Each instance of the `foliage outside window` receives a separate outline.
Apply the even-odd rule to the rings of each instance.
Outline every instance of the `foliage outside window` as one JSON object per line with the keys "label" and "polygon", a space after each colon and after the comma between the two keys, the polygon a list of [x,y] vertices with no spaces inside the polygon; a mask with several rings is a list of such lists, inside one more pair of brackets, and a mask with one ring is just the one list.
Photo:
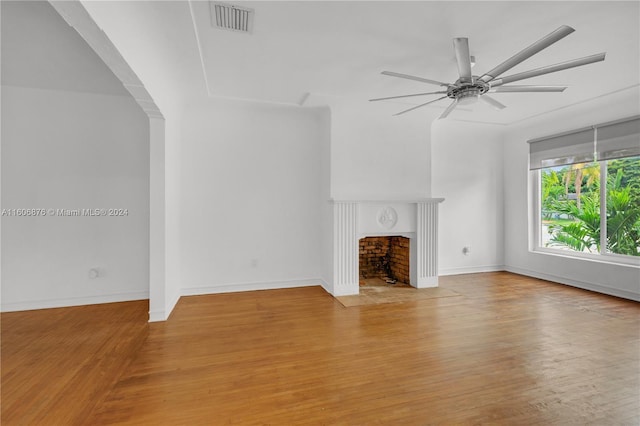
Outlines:
{"label": "foliage outside window", "polygon": [[[609,253],[632,256],[640,256],[640,157],[632,157],[593,163],[581,163],[540,169],[541,230],[540,241],[541,246],[587,253]],[[604,239],[601,230],[603,221],[606,231]],[[601,197],[605,198],[604,209],[601,208]],[[601,220],[602,209],[605,213],[605,221]],[[606,185],[601,189],[602,181]],[[603,240],[606,247],[601,247]]]}
{"label": "foliage outside window", "polygon": [[536,197],[539,208],[537,216],[538,241],[535,246],[585,254],[626,256],[630,259],[640,260],[640,117],[632,117],[530,141],[530,169],[537,172],[539,187]]}

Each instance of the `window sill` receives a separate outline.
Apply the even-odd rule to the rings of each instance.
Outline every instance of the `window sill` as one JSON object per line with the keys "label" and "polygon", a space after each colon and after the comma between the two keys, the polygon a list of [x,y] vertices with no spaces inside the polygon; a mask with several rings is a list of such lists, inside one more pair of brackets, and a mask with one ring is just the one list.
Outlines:
{"label": "window sill", "polygon": [[627,256],[614,254],[606,254],[584,253],[573,252],[545,247],[536,247],[530,252],[540,254],[568,258],[612,265],[640,268],[640,257]]}

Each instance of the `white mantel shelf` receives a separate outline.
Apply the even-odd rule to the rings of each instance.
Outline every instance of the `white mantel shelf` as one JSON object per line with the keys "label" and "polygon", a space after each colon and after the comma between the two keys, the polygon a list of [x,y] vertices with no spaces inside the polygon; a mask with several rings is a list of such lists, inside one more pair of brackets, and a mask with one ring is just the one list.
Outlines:
{"label": "white mantel shelf", "polygon": [[377,204],[385,204],[404,203],[408,204],[427,203],[440,203],[444,201],[444,198],[411,198],[407,199],[345,199],[331,199],[328,201],[335,203],[354,203]]}
{"label": "white mantel shelf", "polygon": [[407,199],[330,199],[333,206],[334,227],[333,250],[333,296],[353,295],[359,293],[359,239],[370,236],[400,235],[410,239],[411,262],[410,267],[411,285],[417,288],[438,287],[438,260],[437,256],[438,236],[438,206],[445,198],[411,198]]}

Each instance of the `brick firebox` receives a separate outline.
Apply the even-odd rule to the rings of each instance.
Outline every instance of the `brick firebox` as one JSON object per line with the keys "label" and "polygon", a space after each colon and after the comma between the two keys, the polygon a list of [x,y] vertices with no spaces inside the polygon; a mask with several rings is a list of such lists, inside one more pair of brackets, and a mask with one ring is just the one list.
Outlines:
{"label": "brick firebox", "polygon": [[392,279],[402,283],[410,283],[410,239],[402,236],[377,236],[375,237],[366,237],[359,240],[359,264],[360,278],[373,278]]}

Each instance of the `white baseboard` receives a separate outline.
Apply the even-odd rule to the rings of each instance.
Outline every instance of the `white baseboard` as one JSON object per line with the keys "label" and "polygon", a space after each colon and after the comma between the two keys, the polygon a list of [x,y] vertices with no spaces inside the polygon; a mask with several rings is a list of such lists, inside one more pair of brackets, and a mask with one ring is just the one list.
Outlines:
{"label": "white baseboard", "polygon": [[174,296],[169,304],[167,305],[165,310],[153,311],[149,311],[149,322],[157,322],[166,321],[169,317],[173,311],[179,300],[181,295],[178,291]]}
{"label": "white baseboard", "polygon": [[214,286],[210,286],[183,288],[181,292],[182,297],[183,296],[214,294],[234,292],[252,291],[259,290],[267,290],[302,287],[315,286],[325,286],[326,284],[322,279],[316,278],[311,279],[307,279],[280,281],[257,282],[243,283],[236,283]]}
{"label": "white baseboard", "polygon": [[332,295],[332,286],[330,286],[326,280],[322,278],[319,278],[318,280],[320,285],[328,294]]}
{"label": "white baseboard", "polygon": [[440,276],[455,275],[475,273],[492,272],[505,271],[505,265],[484,265],[482,266],[463,267],[451,268],[445,268],[439,269],[438,274]]}
{"label": "white baseboard", "polygon": [[506,266],[504,270],[517,274],[532,277],[579,288],[622,298],[628,299],[636,301],[640,301],[640,294],[633,292],[593,283],[588,283],[567,278],[516,267],[510,266]]}
{"label": "white baseboard", "polygon": [[411,285],[418,289],[427,288],[431,288],[438,287],[438,276],[430,276],[428,277],[419,277],[416,283]]}
{"label": "white baseboard", "polygon": [[181,295],[181,290],[178,290],[173,296],[166,308],[165,313],[165,320],[169,319],[169,318],[175,307],[179,301],[182,294]]}
{"label": "white baseboard", "polygon": [[92,296],[68,298],[18,302],[2,303],[0,310],[3,312],[10,312],[32,310],[66,307],[97,304],[121,302],[149,299],[149,291],[142,292],[122,293],[96,296]]}
{"label": "white baseboard", "polygon": [[149,311],[149,322],[157,322],[166,321],[168,317],[165,313],[166,311],[162,310],[164,311]]}
{"label": "white baseboard", "polygon": [[349,290],[354,288],[353,286],[350,287],[342,286],[335,288],[333,293],[331,294],[335,297],[346,296],[358,295],[359,293],[359,284],[358,287],[354,287],[356,291]]}

